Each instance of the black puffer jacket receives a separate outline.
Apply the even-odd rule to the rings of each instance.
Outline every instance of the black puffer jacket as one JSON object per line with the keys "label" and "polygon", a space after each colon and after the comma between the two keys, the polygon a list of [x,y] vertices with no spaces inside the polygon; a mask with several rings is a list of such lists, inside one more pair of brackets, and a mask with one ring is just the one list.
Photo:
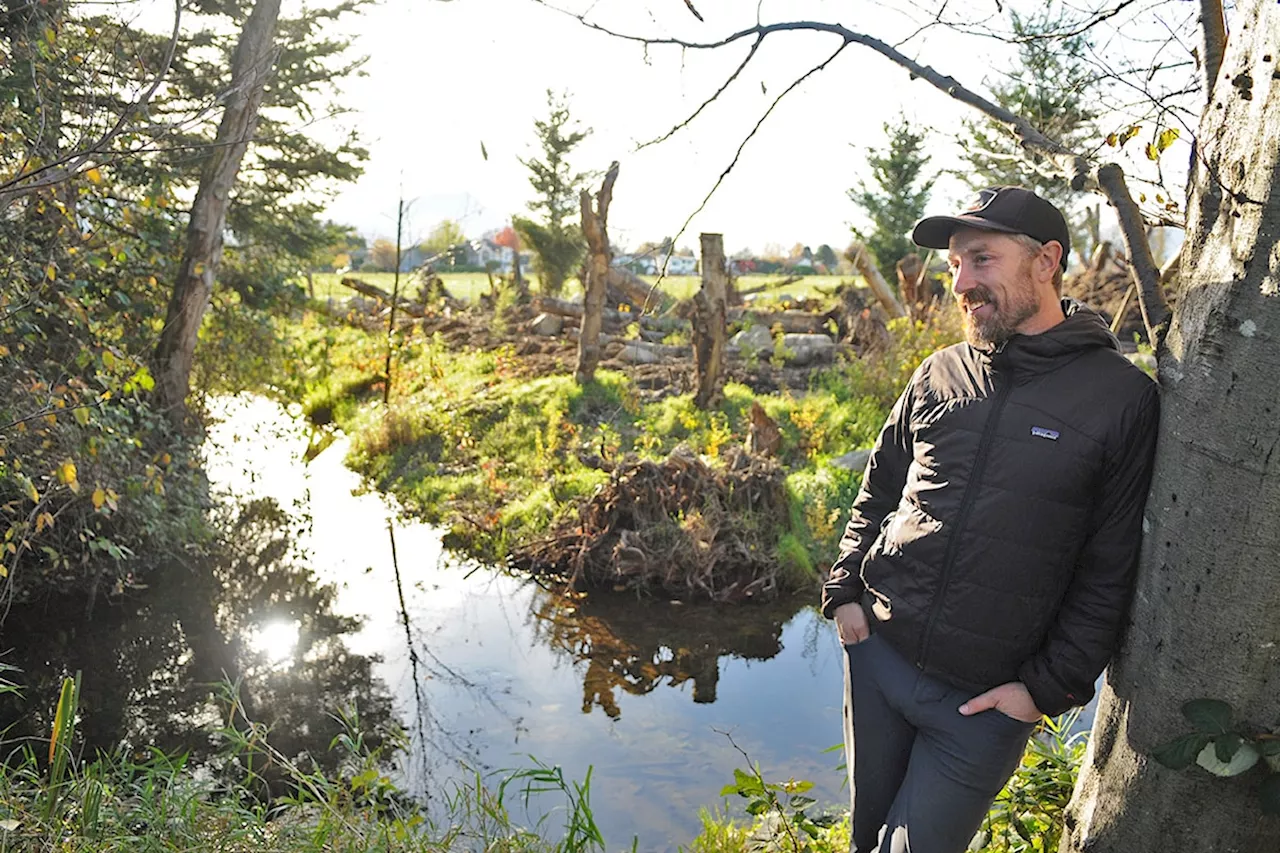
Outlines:
{"label": "black puffer jacket", "polygon": [[1097,677],[1114,651],[1130,597],[1155,444],[1159,405],[1156,385],[1117,351],[1115,340],[1097,313],[1065,300],[1066,320],[1043,334],[1013,337],[991,354],[961,343],[926,358],[894,407],[873,451],[837,560],[823,589],[823,612],[829,616],[840,604],[860,600],[875,631],[924,671],[976,693],[1010,681],[1023,681],[1040,710],[1052,716],[1089,700]]}

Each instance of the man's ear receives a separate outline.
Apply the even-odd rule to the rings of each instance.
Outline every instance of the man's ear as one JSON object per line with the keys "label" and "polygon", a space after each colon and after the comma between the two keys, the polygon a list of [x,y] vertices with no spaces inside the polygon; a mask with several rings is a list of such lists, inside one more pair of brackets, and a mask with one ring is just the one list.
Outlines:
{"label": "man's ear", "polygon": [[1056,269],[1060,266],[1064,251],[1063,246],[1057,240],[1052,240],[1043,244],[1040,258],[1042,262],[1047,263],[1047,267],[1043,271],[1050,281],[1054,276]]}

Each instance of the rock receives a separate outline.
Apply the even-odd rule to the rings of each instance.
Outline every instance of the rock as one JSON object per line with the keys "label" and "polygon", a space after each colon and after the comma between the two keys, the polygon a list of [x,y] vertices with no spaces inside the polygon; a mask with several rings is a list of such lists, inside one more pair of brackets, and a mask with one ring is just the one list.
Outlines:
{"label": "rock", "polygon": [[563,318],[553,314],[542,313],[537,316],[528,324],[527,329],[528,333],[544,336],[555,336],[560,334],[563,328]]}
{"label": "rock", "polygon": [[637,342],[628,342],[618,353],[616,358],[621,361],[636,364],[650,364],[657,363],[662,360],[659,354]]}
{"label": "rock", "polygon": [[830,337],[820,334],[795,334],[783,334],[782,341],[785,353],[785,358],[788,364],[802,366],[821,361],[828,361],[832,358],[835,348],[835,343]]}
{"label": "rock", "polygon": [[872,451],[869,449],[865,449],[852,451],[841,456],[831,459],[829,463],[831,466],[847,470],[860,472],[865,470],[867,463]]}
{"label": "rock", "polygon": [[736,347],[744,355],[751,353],[771,352],[773,348],[773,340],[771,332],[767,327],[760,325],[754,325],[739,332],[730,339],[729,344]]}

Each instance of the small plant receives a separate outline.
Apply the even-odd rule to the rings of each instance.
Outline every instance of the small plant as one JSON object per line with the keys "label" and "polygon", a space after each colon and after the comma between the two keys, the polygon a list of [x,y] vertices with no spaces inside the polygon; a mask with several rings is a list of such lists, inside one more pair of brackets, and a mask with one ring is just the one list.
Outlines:
{"label": "small plant", "polygon": [[1064,811],[1070,800],[1087,745],[1088,732],[1071,733],[1079,717],[1078,709],[1058,717],[1046,719],[1035,736],[1030,739],[1020,763],[1014,774],[992,804],[985,822],[969,849],[996,853],[1055,853],[1058,849],[1064,825]]}
{"label": "small plant", "polygon": [[1151,757],[1166,767],[1176,770],[1184,769],[1194,763],[1216,776],[1231,777],[1245,773],[1262,761],[1268,770],[1268,776],[1258,788],[1259,806],[1266,815],[1280,815],[1280,730],[1260,731],[1235,719],[1235,711],[1229,703],[1216,699],[1202,698],[1189,701],[1182,706],[1182,713],[1195,729],[1154,749]]}

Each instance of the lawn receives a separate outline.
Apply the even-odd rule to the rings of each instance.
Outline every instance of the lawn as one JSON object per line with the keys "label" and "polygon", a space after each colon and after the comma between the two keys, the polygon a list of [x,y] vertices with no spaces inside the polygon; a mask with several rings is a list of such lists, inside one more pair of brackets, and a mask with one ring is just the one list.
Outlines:
{"label": "lawn", "polygon": [[[790,295],[794,297],[820,296],[831,293],[841,281],[852,280],[861,285],[861,279],[836,276],[810,275],[783,287],[769,290],[770,296]],[[489,278],[485,273],[461,272],[445,272],[440,274],[449,292],[456,297],[470,302],[490,289]],[[315,299],[344,299],[355,292],[339,283],[342,276],[351,274],[315,273],[313,279]],[[686,299],[698,290],[701,281],[699,275],[669,276],[662,280],[660,289],[676,299]],[[388,291],[393,288],[394,274],[383,272],[356,273],[357,278]],[[738,289],[745,290],[770,282],[782,281],[785,275],[745,275],[737,279]],[[405,291],[414,287],[412,274],[402,273],[400,277],[400,288]],[[571,279],[566,286],[566,295],[571,296],[581,291],[577,279]],[[657,276],[643,276],[643,280],[653,283],[658,281]],[[530,276],[535,292],[537,289],[537,276]]]}

